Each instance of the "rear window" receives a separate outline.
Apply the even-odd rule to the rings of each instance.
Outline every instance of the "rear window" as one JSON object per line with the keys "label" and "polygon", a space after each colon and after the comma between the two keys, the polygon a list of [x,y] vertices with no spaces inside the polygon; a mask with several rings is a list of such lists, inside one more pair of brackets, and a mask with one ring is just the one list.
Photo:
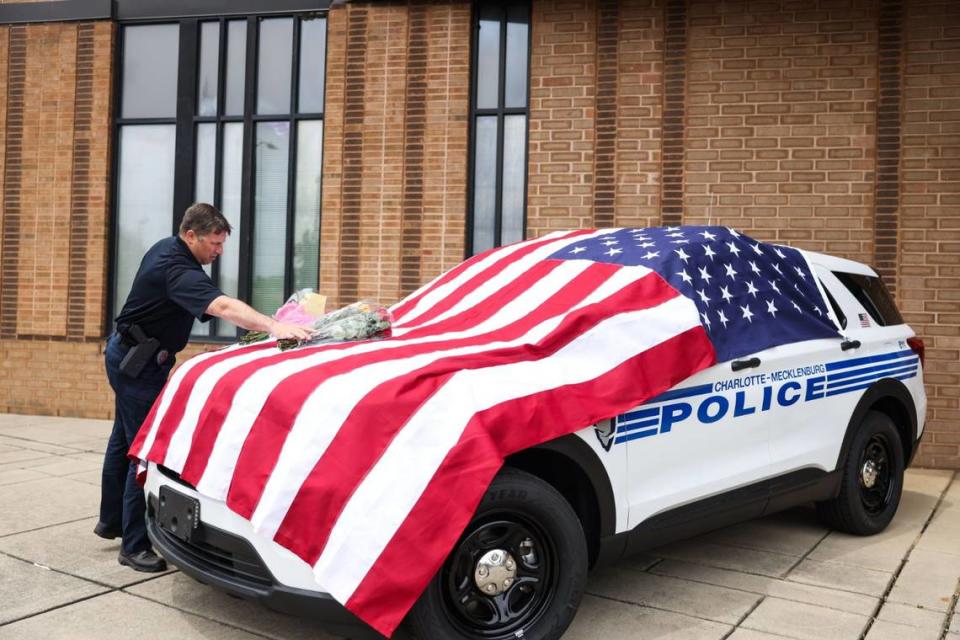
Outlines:
{"label": "rear window", "polygon": [[834,272],[834,274],[866,310],[875,323],[881,326],[885,326],[903,324],[903,319],[883,281],[878,277],[867,276],[842,272]]}

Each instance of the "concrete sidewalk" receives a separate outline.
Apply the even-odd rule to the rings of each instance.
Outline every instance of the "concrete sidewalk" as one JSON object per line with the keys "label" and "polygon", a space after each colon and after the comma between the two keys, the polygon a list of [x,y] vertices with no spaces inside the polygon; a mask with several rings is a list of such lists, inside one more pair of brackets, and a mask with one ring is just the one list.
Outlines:
{"label": "concrete sidewalk", "polygon": [[[862,539],[821,528],[809,507],[723,529],[693,540],[666,546],[592,575],[579,613],[565,640],[670,638],[756,640],[782,637],[813,640],[960,639],[957,593],[960,576],[960,476],[948,471],[911,470],[898,514],[886,533]],[[91,533],[98,509],[101,454],[111,425],[105,421],[0,414],[0,638],[100,639],[110,630],[135,638],[219,639],[272,638],[332,639],[311,623],[275,614],[256,605],[228,597],[175,571],[152,577],[117,565],[118,542],[103,541]]]}

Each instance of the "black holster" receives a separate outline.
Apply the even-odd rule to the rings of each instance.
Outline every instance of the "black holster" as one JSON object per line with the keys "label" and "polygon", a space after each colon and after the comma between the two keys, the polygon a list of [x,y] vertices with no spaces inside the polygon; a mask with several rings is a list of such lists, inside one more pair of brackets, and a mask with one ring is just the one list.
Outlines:
{"label": "black holster", "polygon": [[126,339],[135,343],[128,351],[121,361],[119,368],[121,373],[131,378],[137,378],[148,361],[153,358],[160,345],[158,339],[147,337],[138,325],[132,325],[123,333]]}

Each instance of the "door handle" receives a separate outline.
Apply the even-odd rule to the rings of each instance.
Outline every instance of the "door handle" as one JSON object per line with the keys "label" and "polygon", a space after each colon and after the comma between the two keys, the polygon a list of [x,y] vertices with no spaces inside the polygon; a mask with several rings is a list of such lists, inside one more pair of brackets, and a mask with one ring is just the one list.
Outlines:
{"label": "door handle", "polygon": [[857,349],[861,347],[861,342],[858,340],[844,340],[840,346],[842,351],[846,351],[852,349]]}
{"label": "door handle", "polygon": [[731,366],[732,371],[739,371],[744,369],[758,367],[761,363],[760,359],[756,357],[751,358],[743,360],[736,360],[732,361]]}

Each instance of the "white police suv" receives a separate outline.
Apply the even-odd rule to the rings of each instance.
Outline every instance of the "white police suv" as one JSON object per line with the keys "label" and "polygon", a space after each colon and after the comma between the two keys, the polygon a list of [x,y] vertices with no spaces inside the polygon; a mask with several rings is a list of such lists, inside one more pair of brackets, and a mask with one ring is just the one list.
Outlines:
{"label": "white police suv", "polygon": [[[904,470],[916,452],[927,406],[922,377],[924,345],[901,317],[877,273],[863,264],[815,253],[800,252],[815,275],[839,337],[807,340],[773,347],[709,367],[640,406],[586,429],[512,454],[492,484],[463,534],[408,616],[405,630],[425,639],[559,639],[575,615],[589,568],[640,550],[806,502],[816,503],[818,515],[833,528],[863,536],[882,531],[894,516],[902,493]],[[260,601],[274,609],[322,618],[327,628],[355,638],[375,634],[322,590],[310,565],[269,538],[256,535],[250,522],[220,502],[202,495],[170,469],[151,461],[146,483],[149,534],[160,553],[190,576],[233,594]]]}

